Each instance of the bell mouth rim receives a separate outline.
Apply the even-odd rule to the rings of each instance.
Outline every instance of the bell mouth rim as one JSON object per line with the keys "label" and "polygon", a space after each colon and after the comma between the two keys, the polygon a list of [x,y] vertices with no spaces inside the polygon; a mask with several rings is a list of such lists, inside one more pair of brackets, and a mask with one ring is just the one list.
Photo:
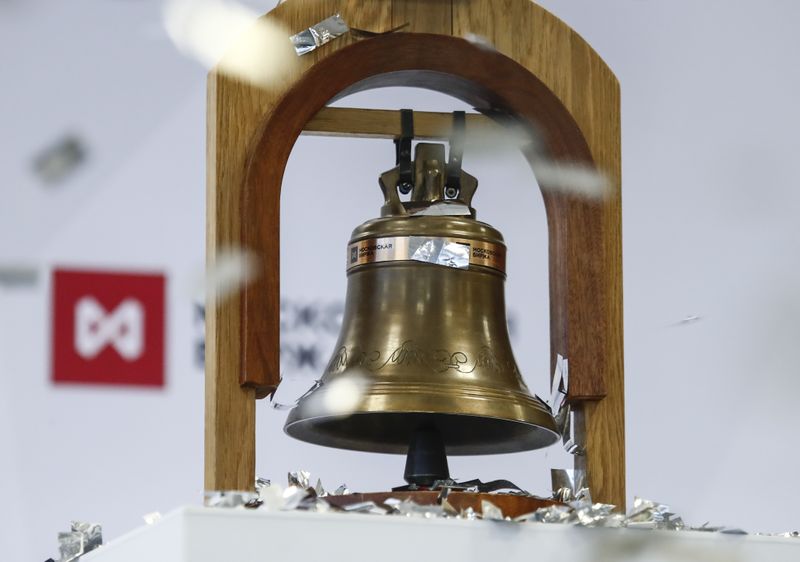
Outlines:
{"label": "bell mouth rim", "polygon": [[390,454],[406,455],[409,440],[402,439],[389,441],[373,438],[343,437],[341,426],[358,419],[358,424],[363,426],[369,421],[361,418],[386,419],[393,417],[405,417],[410,418],[407,428],[409,436],[412,430],[419,425],[432,423],[441,427],[443,419],[451,422],[476,422],[475,426],[497,426],[504,426],[508,429],[517,429],[516,436],[505,439],[493,439],[489,442],[457,443],[448,438],[449,431],[440,428],[444,436],[447,456],[476,456],[527,452],[548,447],[556,443],[562,437],[556,427],[554,418],[545,411],[538,411],[540,422],[474,413],[443,412],[434,410],[372,411],[356,411],[345,414],[325,414],[301,416],[302,403],[291,410],[284,426],[284,433],[293,438],[311,444],[346,450]]}

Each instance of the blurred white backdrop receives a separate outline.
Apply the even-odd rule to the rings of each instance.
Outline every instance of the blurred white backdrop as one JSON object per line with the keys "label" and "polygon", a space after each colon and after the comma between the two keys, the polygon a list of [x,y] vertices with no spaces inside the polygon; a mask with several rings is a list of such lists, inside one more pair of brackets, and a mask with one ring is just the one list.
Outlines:
{"label": "blurred white backdrop", "polygon": [[[76,518],[101,522],[109,539],[140,524],[142,514],[200,501],[202,484],[203,374],[194,357],[200,333],[192,287],[204,260],[205,180],[205,69],[176,52],[162,28],[161,2],[0,0],[0,61],[5,75],[0,93],[0,268],[27,266],[38,274],[33,285],[0,285],[0,545],[6,560],[43,560],[56,552],[56,534]],[[797,526],[797,493],[791,477],[800,471],[796,434],[800,416],[795,404],[800,386],[800,175],[796,167],[800,37],[796,33],[800,4],[786,0],[752,3],[716,0],[660,2],[640,0],[540,2],[581,33],[616,72],[622,87],[623,205],[628,492],[666,502],[692,523],[710,522],[773,532]],[[167,275],[167,384],[163,390],[54,386],[50,381],[50,273],[57,266],[160,270]],[[304,137],[296,145],[285,177],[282,240],[312,251],[316,261],[283,263],[284,297],[296,303],[335,303],[343,298],[345,281],[341,258],[351,229],[379,212],[378,173],[394,165],[391,142]],[[464,166],[482,182],[476,201],[479,217],[502,229],[509,243],[508,303],[515,319],[515,353],[532,390],[547,395],[548,334],[545,218],[529,169],[520,154],[466,154]],[[284,414],[259,403],[258,474],[282,482],[286,471],[305,467],[332,487],[344,481],[355,490],[381,489],[401,483],[403,458],[319,448],[290,440],[281,433]],[[532,491],[547,491],[549,466],[564,466],[564,452],[554,449],[499,458],[451,458],[451,472],[457,478],[509,478]],[[64,182],[46,187],[32,170],[34,156],[70,132],[84,141],[88,157]],[[340,105],[452,110],[463,104],[431,92],[392,89],[365,93],[343,100]],[[247,4],[264,13],[275,3],[251,1]]]}

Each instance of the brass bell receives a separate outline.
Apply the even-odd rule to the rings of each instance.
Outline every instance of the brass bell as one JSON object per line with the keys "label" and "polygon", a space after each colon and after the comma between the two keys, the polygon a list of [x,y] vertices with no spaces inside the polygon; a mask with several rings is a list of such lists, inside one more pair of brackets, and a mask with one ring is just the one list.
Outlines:
{"label": "brass bell", "polygon": [[[347,251],[348,286],[342,327],[332,358],[318,383],[300,399],[289,415],[284,429],[289,436],[311,443],[339,448],[386,453],[406,453],[419,431],[436,430],[448,455],[466,455],[516,452],[544,447],[557,441],[556,425],[548,406],[529,391],[521,377],[510,347],[504,301],[505,247],[501,233],[487,224],[477,221],[471,203],[478,181],[458,168],[458,188],[454,190],[446,165],[444,145],[419,143],[416,148],[413,165],[403,176],[402,165],[381,175],[380,183],[385,199],[380,218],[367,221],[354,230]],[[409,201],[401,201],[399,193],[412,188]],[[342,399],[353,401],[341,410]]]}

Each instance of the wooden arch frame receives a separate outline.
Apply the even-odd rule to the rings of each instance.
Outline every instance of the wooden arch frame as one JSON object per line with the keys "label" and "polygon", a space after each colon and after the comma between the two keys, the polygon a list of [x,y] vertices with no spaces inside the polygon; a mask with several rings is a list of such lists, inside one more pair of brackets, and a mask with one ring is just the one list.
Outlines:
{"label": "wooden arch frame", "polygon": [[[267,93],[214,72],[210,78],[208,240],[208,260],[226,246],[242,246],[262,256],[263,275],[236,299],[208,303],[207,336],[206,489],[241,489],[253,486],[255,459],[254,399],[271,393],[279,379],[279,243],[280,191],[284,168],[296,139],[309,120],[331,99],[359,90],[388,85],[422,86],[450,94],[483,109],[500,110],[541,131],[550,157],[594,166],[611,180],[611,196],[599,204],[562,193],[545,193],[550,243],[551,359],[560,354],[570,360],[570,398],[585,411],[585,467],[596,499],[624,506],[624,410],[623,405],[619,129],[618,85],[600,58],[567,26],[528,0],[512,0],[510,12],[496,12],[490,27],[474,14],[493,9],[487,0],[455,0],[450,6],[450,30],[444,23],[438,33],[393,33],[358,42],[351,37],[341,38],[303,58],[300,70],[279,90]],[[290,0],[268,15],[298,31],[337,11],[353,26],[384,30],[397,23],[396,8],[410,21],[412,31],[430,31],[430,12],[407,11],[412,2],[394,0],[389,16],[377,9],[378,0],[362,2],[366,11],[357,12],[353,2],[321,2]],[[541,30],[541,37],[522,35],[520,41],[534,42],[526,52],[503,52],[503,41],[521,21]],[[453,36],[460,24],[494,43],[498,50],[489,50]],[[322,4],[331,5],[329,12],[318,13]]]}

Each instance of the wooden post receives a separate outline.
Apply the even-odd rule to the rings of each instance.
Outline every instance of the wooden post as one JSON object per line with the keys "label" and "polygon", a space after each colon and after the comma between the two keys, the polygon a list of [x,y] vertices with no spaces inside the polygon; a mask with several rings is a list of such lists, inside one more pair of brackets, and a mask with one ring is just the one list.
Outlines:
{"label": "wooden post", "polygon": [[[619,89],[613,74],[584,40],[564,23],[528,0],[459,0],[429,4],[437,17],[427,17],[429,3],[409,0],[320,1],[288,0],[267,15],[294,33],[337,12],[353,27],[381,32],[408,21],[410,31],[432,31],[436,33],[394,33],[360,41],[348,34],[301,58],[299,68],[276,90],[266,91],[214,72],[210,77],[209,150],[209,260],[226,244],[245,246],[263,257],[263,275],[238,298],[211,308],[208,322],[206,488],[242,487],[252,481],[252,470],[241,470],[254,462],[254,410],[249,409],[255,396],[266,396],[278,383],[280,189],[285,165],[297,136],[332,99],[350,92],[388,85],[420,86],[448,93],[489,112],[499,111],[542,132],[549,158],[592,166],[610,179],[611,196],[597,204],[562,192],[545,192],[550,244],[551,353],[570,359],[570,401],[583,404],[586,421],[586,465],[595,499],[625,506],[624,405],[623,400]],[[460,38],[467,36],[481,37],[477,46]],[[536,158],[528,155],[535,172]]]}

